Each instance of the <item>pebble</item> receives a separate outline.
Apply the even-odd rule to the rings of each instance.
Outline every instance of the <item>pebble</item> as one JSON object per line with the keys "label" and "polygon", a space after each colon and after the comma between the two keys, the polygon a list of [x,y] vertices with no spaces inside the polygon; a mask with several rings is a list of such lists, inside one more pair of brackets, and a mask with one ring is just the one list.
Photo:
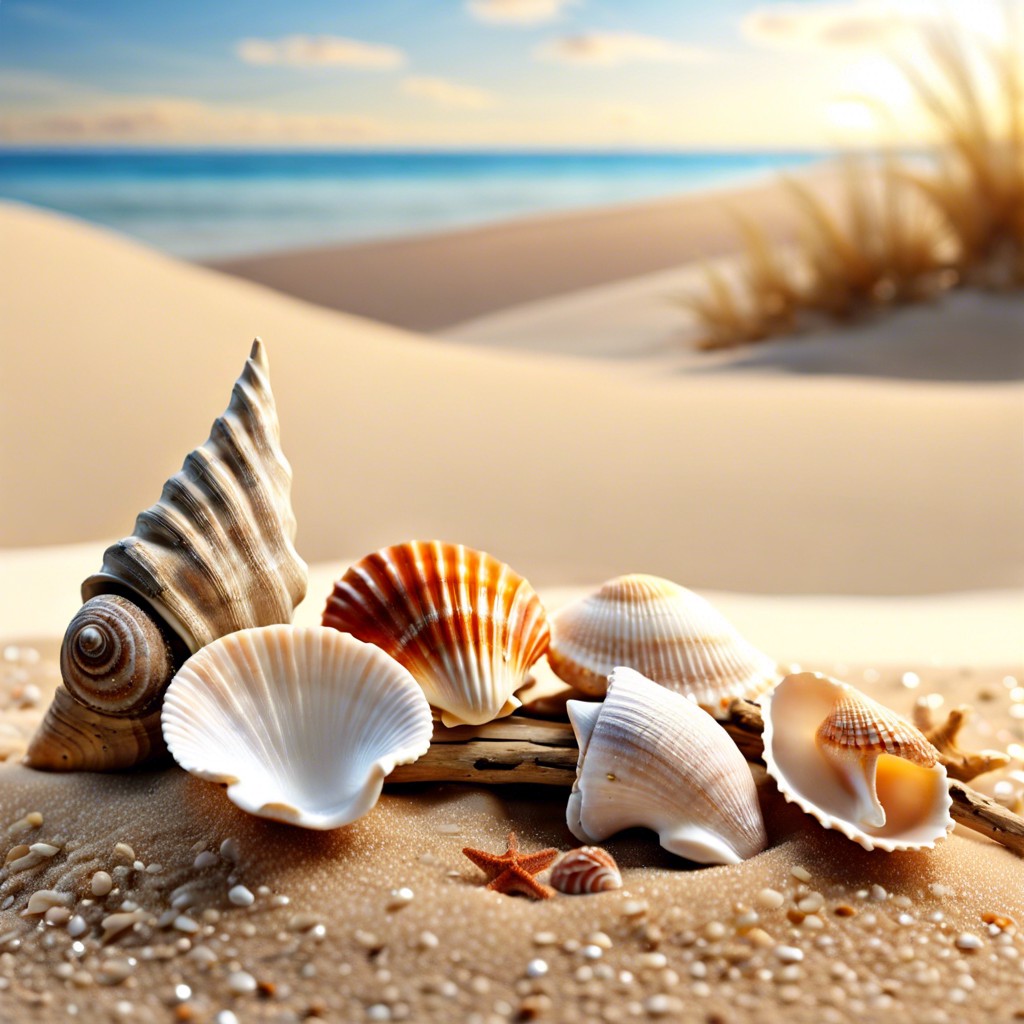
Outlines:
{"label": "pebble", "polygon": [[778,909],[783,906],[784,900],[782,893],[770,888],[766,888],[758,892],[754,899],[755,904],[763,909]]}
{"label": "pebble", "polygon": [[61,926],[66,925],[71,918],[72,914],[70,909],[64,906],[52,906],[44,913],[44,919],[47,924],[54,926]]}
{"label": "pebble", "polygon": [[557,936],[554,932],[542,931],[534,934],[532,938],[535,945],[544,946],[553,945],[557,943]]}
{"label": "pebble", "polygon": [[773,952],[777,959],[785,963],[795,963],[803,960],[804,956],[803,951],[797,947],[780,944],[774,948]]}
{"label": "pebble", "polygon": [[682,1011],[683,1005],[679,999],[663,993],[659,993],[648,997],[643,1004],[645,1012],[650,1016],[657,1017],[677,1014]]}
{"label": "pebble", "polygon": [[197,922],[185,915],[178,915],[173,922],[173,927],[177,930],[189,934],[194,934],[200,930],[200,926]]}
{"label": "pebble", "polygon": [[61,906],[68,906],[72,901],[71,893],[60,893],[54,890],[36,890],[31,896],[26,908],[20,916],[31,916],[43,914],[52,907]]}
{"label": "pebble", "polygon": [[97,897],[103,897],[109,894],[113,887],[113,881],[110,874],[106,871],[100,870],[95,873],[92,877],[90,885],[90,889],[93,895]]}
{"label": "pebble", "polygon": [[823,908],[824,904],[824,898],[819,892],[812,892],[799,900],[796,905],[798,910],[805,914],[815,914]]}
{"label": "pebble", "polygon": [[219,849],[220,856],[225,860],[232,863],[237,863],[239,858],[240,852],[237,841],[233,838],[228,838],[221,843]]}
{"label": "pebble", "polygon": [[88,929],[87,923],[82,916],[77,914],[72,917],[68,923],[67,928],[68,933],[72,938],[76,938],[84,934]]}
{"label": "pebble", "polygon": [[391,891],[386,908],[389,911],[395,911],[403,908],[411,904],[414,898],[414,893],[412,889],[407,887],[402,887]]}
{"label": "pebble", "polygon": [[208,850],[204,850],[196,855],[193,865],[195,869],[200,870],[216,865],[219,861],[219,857],[214,853]]}
{"label": "pebble", "polygon": [[222,1010],[216,1015],[215,1024],[239,1024],[238,1018],[234,1012],[230,1010]]}
{"label": "pebble", "polygon": [[628,900],[622,905],[621,912],[622,916],[629,918],[644,916],[648,909],[648,905],[645,901],[637,900]]}
{"label": "pebble", "polygon": [[810,872],[804,867],[800,865],[796,865],[791,870],[791,875],[801,881],[806,882],[810,882],[812,877]]}
{"label": "pebble", "polygon": [[706,938],[712,941],[720,940],[726,936],[727,930],[721,922],[716,921],[712,921],[705,926],[703,931]]}
{"label": "pebble", "polygon": [[237,906],[246,907],[251,906],[255,900],[253,893],[245,886],[239,884],[230,889],[228,893],[228,898],[231,903]]}
{"label": "pebble", "polygon": [[228,977],[228,986],[231,992],[238,995],[245,994],[249,994],[255,991],[257,987],[256,979],[250,974],[244,971],[234,971]]}
{"label": "pebble", "polygon": [[131,846],[122,842],[120,842],[115,845],[114,850],[115,855],[122,857],[129,861],[134,862],[135,860],[135,852]]}
{"label": "pebble", "polygon": [[527,964],[526,971],[527,976],[531,978],[539,978],[545,976],[548,972],[548,965],[545,960],[537,958],[532,960]]}
{"label": "pebble", "polygon": [[981,939],[977,936],[968,932],[963,932],[958,935],[955,945],[962,950],[976,950],[981,948],[983,944]]}
{"label": "pebble", "polygon": [[122,983],[131,975],[135,965],[135,959],[127,957],[113,957],[103,962],[99,969],[98,981],[105,985],[117,985]]}

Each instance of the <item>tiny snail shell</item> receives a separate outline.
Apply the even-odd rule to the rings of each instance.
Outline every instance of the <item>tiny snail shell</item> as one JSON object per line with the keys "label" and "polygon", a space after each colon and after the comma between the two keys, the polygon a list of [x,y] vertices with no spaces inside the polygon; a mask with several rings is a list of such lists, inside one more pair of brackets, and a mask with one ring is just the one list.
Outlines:
{"label": "tiny snail shell", "polygon": [[567,853],[551,870],[550,879],[551,885],[560,892],[571,895],[588,894],[622,888],[622,879],[617,865],[612,855],[602,848],[594,846],[583,846]]}
{"label": "tiny snail shell", "polygon": [[174,663],[169,643],[154,620],[135,603],[120,595],[105,595],[87,601],[69,624],[61,650],[61,673],[66,686],[74,697],[89,708],[111,715],[120,716],[143,710],[156,701],[174,674]]}

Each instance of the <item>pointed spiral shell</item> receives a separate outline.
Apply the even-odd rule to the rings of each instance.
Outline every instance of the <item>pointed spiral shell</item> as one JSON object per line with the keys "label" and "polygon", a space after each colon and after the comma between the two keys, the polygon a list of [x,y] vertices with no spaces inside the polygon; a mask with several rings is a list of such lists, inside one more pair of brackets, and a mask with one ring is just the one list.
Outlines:
{"label": "pointed spiral shell", "polygon": [[571,895],[588,894],[622,888],[622,879],[617,865],[612,855],[602,848],[594,846],[584,846],[568,852],[552,869],[550,877],[550,884],[560,892]]}
{"label": "pointed spiral shell", "polygon": [[60,654],[61,673],[67,689],[81,703],[94,710],[117,716],[132,714],[147,708],[155,702],[168,684],[175,670],[170,648],[159,627],[145,611],[127,598],[115,595],[105,595],[87,601],[72,620],[66,632]]}

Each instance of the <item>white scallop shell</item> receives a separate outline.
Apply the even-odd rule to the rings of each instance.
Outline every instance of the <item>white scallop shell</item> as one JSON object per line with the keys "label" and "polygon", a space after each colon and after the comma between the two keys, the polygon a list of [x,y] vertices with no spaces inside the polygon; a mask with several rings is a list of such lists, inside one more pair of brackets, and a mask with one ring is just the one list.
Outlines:
{"label": "white scallop shell", "polygon": [[762,851],[767,842],[755,785],[746,760],[724,729],[694,702],[655,683],[632,670],[620,667],[611,672],[606,699],[601,703],[569,701],[567,707],[580,749],[576,780],[567,808],[567,824],[575,837],[593,844],[629,827],[642,826],[658,832],[661,845],[674,854],[703,863],[737,863]]}
{"label": "white scallop shell", "polygon": [[[916,728],[853,687],[814,673],[806,672],[788,676],[761,701],[765,766],[785,798],[815,817],[825,827],[839,831],[869,851],[876,848],[887,851],[931,848],[952,830],[951,801],[945,767],[927,753],[930,745]],[[839,733],[847,722],[849,740],[841,757],[828,749],[825,733]],[[881,806],[883,824],[868,824],[874,809]],[[822,727],[830,720],[830,731]]]}
{"label": "white scallop shell", "polygon": [[212,642],[192,656],[178,672],[167,691],[162,714],[163,737],[178,764],[199,777],[227,785],[229,798],[239,807],[256,815],[313,829],[333,829],[362,817],[376,804],[385,778],[397,765],[411,763],[427,751],[433,730],[429,706],[418,684],[404,668],[378,648],[332,629],[278,625],[239,631]]}
{"label": "white scallop shell", "polygon": [[733,626],[701,596],[670,581],[654,576],[634,574],[608,580],[594,593],[553,614],[548,659],[555,674],[587,695],[599,696],[605,692],[607,676],[615,666],[627,666],[670,689],[690,697],[719,717],[724,717],[733,698],[754,699],[779,679],[777,664],[742,638]]}

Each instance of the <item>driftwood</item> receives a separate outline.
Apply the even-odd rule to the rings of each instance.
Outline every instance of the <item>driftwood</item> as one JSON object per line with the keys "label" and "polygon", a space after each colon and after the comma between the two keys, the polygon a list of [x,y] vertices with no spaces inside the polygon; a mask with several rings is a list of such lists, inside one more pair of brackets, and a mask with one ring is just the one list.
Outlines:
{"label": "driftwood", "polygon": [[[430,750],[415,763],[397,768],[388,778],[389,783],[441,781],[471,782],[491,785],[521,783],[571,787],[574,781],[578,752],[574,731],[568,723],[515,716],[476,727],[465,726],[449,729],[436,725]],[[1024,819],[962,782],[951,780],[952,817],[960,824],[997,842],[1024,857]],[[758,705],[745,701],[735,701],[723,724],[748,761],[760,762],[763,750],[761,735],[763,723]]]}

